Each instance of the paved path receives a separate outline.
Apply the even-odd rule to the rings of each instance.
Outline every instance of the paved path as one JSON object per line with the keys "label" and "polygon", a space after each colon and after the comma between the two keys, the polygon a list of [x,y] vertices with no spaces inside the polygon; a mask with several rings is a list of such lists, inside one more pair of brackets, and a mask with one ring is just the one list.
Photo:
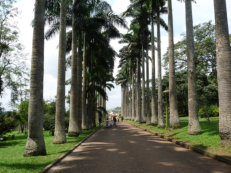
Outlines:
{"label": "paved path", "polygon": [[156,173],[227,173],[231,173],[231,166],[225,164],[198,154],[171,143],[125,123],[119,123],[117,127],[109,128],[103,128],[87,140],[48,172],[50,173],[57,172],[70,173],[68,172],[79,173]]}

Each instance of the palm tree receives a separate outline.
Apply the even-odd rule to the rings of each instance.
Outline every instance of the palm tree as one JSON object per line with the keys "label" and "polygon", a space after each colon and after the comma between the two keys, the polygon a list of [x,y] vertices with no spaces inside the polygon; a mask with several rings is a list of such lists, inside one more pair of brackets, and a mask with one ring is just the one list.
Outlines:
{"label": "palm tree", "polygon": [[71,136],[78,136],[80,133],[81,131],[79,126],[78,128],[78,120],[80,115],[78,115],[78,110],[77,110],[79,106],[77,103],[78,103],[78,86],[77,79],[78,75],[77,70],[78,64],[77,45],[77,31],[78,29],[75,21],[76,21],[77,16],[75,12],[75,6],[77,2],[77,0],[73,0],[73,4],[72,21],[72,49],[71,68],[71,86],[70,105],[70,111],[69,124],[68,135]]}
{"label": "palm tree", "polygon": [[53,143],[58,144],[64,143],[66,142],[65,129],[65,66],[66,40],[66,8],[67,2],[66,0],[62,0],[60,6],[60,26],[59,45],[59,53],[58,72],[57,92],[56,108],[55,127],[55,129]]}
{"label": "palm tree", "polygon": [[230,106],[231,100],[231,94],[230,90],[231,86],[231,80],[230,76],[231,72],[231,52],[229,36],[227,17],[226,5],[226,1],[224,0],[214,0],[215,17],[216,29],[216,37],[217,59],[218,82],[219,104],[219,134],[223,143],[225,144],[229,144],[230,146],[231,136],[231,110]]}
{"label": "palm tree", "polygon": [[146,124],[151,124],[151,110],[150,103],[149,88],[149,60],[148,51],[146,54],[146,82],[147,90],[146,94],[147,96],[146,95],[147,99],[146,97],[147,113]]}
{"label": "palm tree", "polygon": [[159,128],[163,128],[164,126],[163,109],[162,86],[161,66],[161,42],[160,37],[161,39],[160,32],[160,24],[164,22],[163,21],[161,22],[160,14],[162,13],[166,13],[167,11],[165,5],[165,1],[159,0],[156,5],[157,19],[157,40],[158,58],[158,126]]}
{"label": "palm tree", "polygon": [[152,60],[152,111],[151,124],[155,125],[159,124],[158,123],[157,115],[158,117],[157,108],[156,92],[155,77],[155,51],[154,34],[154,4],[155,4],[153,0],[151,2],[151,11],[150,15],[151,21],[151,48],[152,52],[151,50]]}
{"label": "palm tree", "polygon": [[88,119],[86,107],[86,103],[87,93],[86,89],[87,85],[86,80],[86,72],[87,74],[86,69],[87,71],[86,66],[87,65],[86,58],[86,33],[84,33],[83,36],[84,37],[83,40],[83,90],[82,95],[83,93],[82,98],[82,129],[89,129],[87,121],[88,122],[89,120]]}
{"label": "palm tree", "polygon": [[168,51],[169,55],[169,94],[170,112],[170,125],[172,128],[176,128],[180,127],[179,117],[178,112],[177,101],[176,90],[175,73],[175,69],[174,50],[174,41],[173,34],[174,34],[173,30],[173,26],[172,7],[172,0],[168,0],[168,24],[169,42],[169,46]]}
{"label": "palm tree", "polygon": [[43,133],[43,86],[44,64],[44,26],[45,22],[44,18],[45,10],[45,0],[35,0],[34,26],[33,35],[31,68],[30,87],[30,94],[28,122],[28,137],[25,151],[24,156],[29,156],[46,155],[46,151]]}
{"label": "palm tree", "polygon": [[144,52],[144,48],[142,44],[142,51],[141,49],[142,53],[141,51],[142,55],[142,117],[141,122],[146,122],[146,105],[145,100],[146,102],[145,95],[145,67]]}
{"label": "palm tree", "polygon": [[201,133],[201,131],[198,116],[198,112],[197,95],[196,90],[195,71],[195,62],[194,53],[193,26],[192,11],[191,0],[185,0],[186,21],[186,31],[187,45],[187,49],[188,69],[188,102],[189,118],[188,133],[191,135],[195,135]]}

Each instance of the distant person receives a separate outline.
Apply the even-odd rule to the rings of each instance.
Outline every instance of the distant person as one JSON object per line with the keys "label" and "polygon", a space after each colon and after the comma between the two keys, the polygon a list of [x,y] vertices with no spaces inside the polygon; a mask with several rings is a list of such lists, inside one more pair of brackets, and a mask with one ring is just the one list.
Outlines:
{"label": "distant person", "polygon": [[116,126],[116,121],[117,121],[115,116],[113,116],[113,120],[114,124],[112,125]]}
{"label": "distant person", "polygon": [[100,115],[99,118],[99,127],[101,127],[102,119]]}

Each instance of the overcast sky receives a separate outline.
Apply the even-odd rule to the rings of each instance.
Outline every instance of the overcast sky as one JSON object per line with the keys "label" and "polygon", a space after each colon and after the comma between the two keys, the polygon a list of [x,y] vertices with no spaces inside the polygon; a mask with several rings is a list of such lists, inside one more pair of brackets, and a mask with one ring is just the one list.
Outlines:
{"label": "overcast sky", "polygon": [[[45,42],[45,63],[44,86],[44,99],[54,99],[56,94],[57,82],[57,66],[58,48],[57,50],[58,42],[58,35],[52,39]],[[20,32],[20,41],[25,47],[25,53],[28,53],[28,65],[29,67],[31,57],[32,39],[32,30],[31,23],[33,16],[34,0],[18,0],[16,7],[18,7],[20,13],[17,20],[18,25]],[[193,3],[193,21],[194,25],[212,20],[214,24],[214,13],[213,0],[197,0],[197,3]],[[176,42],[181,39],[181,33],[185,33],[185,16],[184,3],[181,3],[176,0],[173,0],[173,7],[174,29],[174,41]],[[108,92],[109,99],[107,103],[107,108],[113,108],[121,105],[121,90],[119,86],[116,86],[112,91]],[[120,14],[125,11],[129,4],[129,0],[107,0],[111,5],[113,9],[116,14]],[[162,54],[165,54],[168,44],[168,37],[167,32],[162,30],[161,32],[162,36],[161,38],[162,44]],[[228,16],[229,27],[231,24],[231,10],[229,10],[231,7],[231,0],[227,0]],[[118,52],[122,45],[118,45],[118,40],[112,40],[111,43],[112,47]],[[114,73],[114,77],[117,74],[118,58],[116,58]],[[167,15],[162,16],[167,23]],[[67,78],[70,78],[70,70],[67,73]],[[120,29],[122,33],[126,33],[125,29]],[[68,91],[69,87],[65,90]]]}

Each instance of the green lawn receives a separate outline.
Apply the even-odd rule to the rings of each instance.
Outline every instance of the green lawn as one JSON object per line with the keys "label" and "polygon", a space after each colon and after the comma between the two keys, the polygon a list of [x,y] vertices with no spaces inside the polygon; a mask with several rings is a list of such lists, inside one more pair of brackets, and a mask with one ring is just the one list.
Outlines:
{"label": "green lawn", "polygon": [[204,118],[200,118],[200,123],[202,131],[202,134],[198,135],[188,135],[187,131],[188,127],[188,117],[181,117],[180,120],[181,127],[180,129],[172,130],[161,129],[157,127],[147,125],[143,124],[139,124],[138,122],[128,121],[127,122],[131,124],[133,124],[142,128],[147,129],[152,131],[177,140],[186,142],[187,143],[197,147],[204,150],[211,152],[215,154],[218,154],[226,156],[231,156],[231,147],[226,147],[220,144],[220,138],[218,134],[218,117],[212,117],[210,118],[210,122],[208,122],[208,120]]}
{"label": "green lawn", "polygon": [[46,156],[28,157],[23,157],[27,136],[23,134],[19,134],[18,132],[11,132],[13,133],[10,133],[15,135],[15,139],[11,140],[3,141],[0,142],[0,172],[3,173],[16,173],[14,172],[21,173],[31,173],[35,172],[36,173],[40,171],[46,166],[57,159],[72,148],[78,143],[93,132],[97,130],[99,128],[97,127],[95,128],[90,130],[84,131],[83,132],[79,137],[68,137],[67,135],[67,143],[63,144],[52,144],[53,137],[49,135],[49,132],[45,131],[44,134],[46,146],[47,154]]}

